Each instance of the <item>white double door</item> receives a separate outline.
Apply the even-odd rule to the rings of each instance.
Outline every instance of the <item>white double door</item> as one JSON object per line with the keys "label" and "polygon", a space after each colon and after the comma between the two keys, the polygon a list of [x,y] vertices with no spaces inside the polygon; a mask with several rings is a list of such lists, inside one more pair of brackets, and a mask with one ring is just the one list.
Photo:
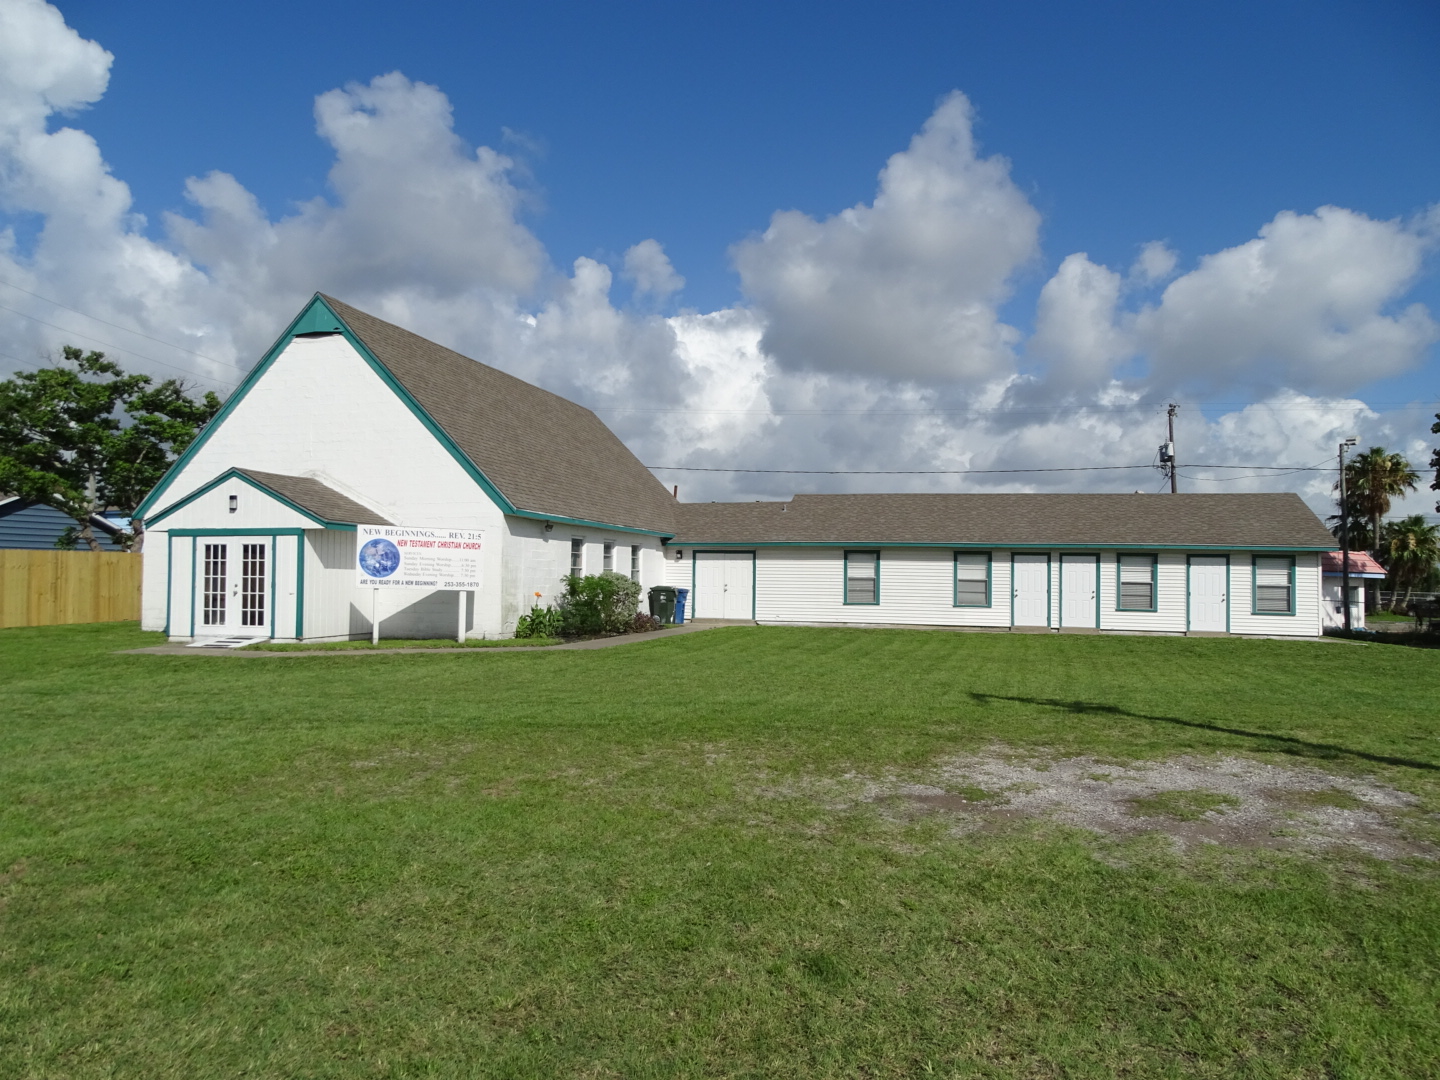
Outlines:
{"label": "white double door", "polygon": [[238,635],[263,636],[268,635],[271,617],[271,581],[273,574],[273,554],[268,537],[202,537],[197,541],[195,575],[195,637]]}
{"label": "white double door", "polygon": [[754,556],[748,552],[704,552],[695,554],[695,593],[692,618],[751,620],[754,616]]}
{"label": "white double door", "polygon": [[1189,562],[1189,630],[1194,631],[1223,633],[1228,631],[1228,560],[1222,556],[1192,556]]}
{"label": "white double door", "polygon": [[1063,555],[1061,559],[1061,618],[1060,623],[1061,627],[1095,628],[1098,624],[1097,592],[1098,588],[1098,555]]}

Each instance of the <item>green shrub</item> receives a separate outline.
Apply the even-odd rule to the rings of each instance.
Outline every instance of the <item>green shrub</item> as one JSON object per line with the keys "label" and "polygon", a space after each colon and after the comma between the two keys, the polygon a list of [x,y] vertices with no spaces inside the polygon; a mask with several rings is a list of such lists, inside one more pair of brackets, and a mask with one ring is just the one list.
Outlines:
{"label": "green shrub", "polygon": [[536,604],[528,614],[520,616],[513,635],[517,638],[551,638],[558,637],[562,630],[562,614],[559,610],[551,608],[541,608]]}
{"label": "green shrub", "polygon": [[567,636],[582,636],[608,633],[615,634],[628,632],[638,609],[639,585],[624,574],[606,572],[599,575],[566,578],[564,594],[559,604],[562,632]]}

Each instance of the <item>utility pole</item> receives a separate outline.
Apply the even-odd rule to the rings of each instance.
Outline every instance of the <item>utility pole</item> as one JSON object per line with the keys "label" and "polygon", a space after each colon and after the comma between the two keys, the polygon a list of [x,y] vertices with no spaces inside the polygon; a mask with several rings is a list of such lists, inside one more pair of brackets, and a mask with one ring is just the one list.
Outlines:
{"label": "utility pole", "polygon": [[1169,476],[1171,494],[1178,493],[1177,463],[1175,450],[1174,421],[1179,406],[1175,403],[1170,403],[1167,410],[1168,426],[1168,441],[1159,447],[1159,457],[1162,469],[1167,472]]}
{"label": "utility pole", "polygon": [[1356,437],[1350,437],[1339,444],[1338,450],[1339,470],[1339,509],[1341,525],[1342,563],[1342,603],[1344,628],[1348,633],[1352,628],[1350,592],[1348,526],[1348,511],[1346,492],[1345,452],[1347,448],[1357,444]]}
{"label": "utility pole", "polygon": [[1168,436],[1168,445],[1170,453],[1170,476],[1171,494],[1178,493],[1178,461],[1176,457],[1174,423],[1178,407],[1177,403],[1170,403],[1167,410]]}

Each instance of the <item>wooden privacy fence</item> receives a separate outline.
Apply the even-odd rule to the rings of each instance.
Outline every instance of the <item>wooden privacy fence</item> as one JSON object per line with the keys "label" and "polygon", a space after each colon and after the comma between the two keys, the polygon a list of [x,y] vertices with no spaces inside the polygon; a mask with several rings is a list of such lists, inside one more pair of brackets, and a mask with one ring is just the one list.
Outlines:
{"label": "wooden privacy fence", "polygon": [[0,628],[136,620],[140,617],[143,556],[118,552],[64,551],[0,549]]}

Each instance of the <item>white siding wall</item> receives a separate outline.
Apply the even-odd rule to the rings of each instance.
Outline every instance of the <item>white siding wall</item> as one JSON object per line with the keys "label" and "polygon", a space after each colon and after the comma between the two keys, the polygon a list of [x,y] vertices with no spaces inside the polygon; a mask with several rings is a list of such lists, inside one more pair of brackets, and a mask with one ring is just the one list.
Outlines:
{"label": "white siding wall", "polygon": [[675,557],[675,548],[666,548],[665,553],[666,561],[663,570],[663,579],[660,583],[677,588],[691,589],[693,582],[693,549],[679,548],[683,555],[678,561]]}
{"label": "white siding wall", "polygon": [[[881,548],[879,605],[848,605],[843,602],[844,549],[823,547],[759,548],[756,563],[756,617],[762,623],[891,624],[942,626],[1008,627],[1011,623],[1012,577],[1011,551],[992,551],[990,608],[957,608],[953,602],[953,551],[949,549]],[[1117,552],[1100,552],[1100,626],[1102,630],[1185,634],[1188,621],[1188,573],[1186,552],[1162,551],[1157,556],[1157,608],[1155,612],[1117,611]],[[1296,560],[1296,614],[1292,616],[1252,616],[1249,553],[1231,553],[1231,632],[1260,635],[1313,636],[1320,634],[1318,555],[1301,553]],[[1059,626],[1061,550],[1050,552],[1051,626]],[[690,587],[691,553],[687,548],[683,562],[668,564],[670,584]]]}
{"label": "white siding wall", "polygon": [[1294,615],[1260,615],[1252,613],[1252,584],[1253,562],[1251,553],[1239,553],[1231,555],[1229,596],[1230,602],[1231,632],[1235,634],[1314,637],[1321,634],[1319,554],[1311,552],[1295,556]]}
{"label": "white siding wall", "polygon": [[142,572],[142,590],[141,629],[149,631],[162,631],[166,625],[166,583],[169,570],[166,534],[146,534],[144,541]]}
{"label": "white siding wall", "polygon": [[315,529],[306,532],[306,554],[304,633],[306,639],[329,640],[368,636],[370,629],[370,590],[361,590],[356,583],[355,562],[356,533],[346,531]]}
{"label": "white siding wall", "polygon": [[1101,599],[1100,609],[1101,629],[1183,634],[1187,627],[1187,558],[1184,552],[1161,551],[1157,553],[1135,553],[1157,555],[1157,575],[1156,612],[1118,610],[1118,552],[1102,552],[1100,563]]}
{"label": "white siding wall", "polygon": [[992,559],[991,608],[954,606],[954,552],[950,549],[880,549],[880,603],[873,605],[844,604],[844,548],[760,548],[756,559],[756,615],[758,622],[797,623],[899,624],[1009,627],[1010,568],[1008,551],[994,551]]}

